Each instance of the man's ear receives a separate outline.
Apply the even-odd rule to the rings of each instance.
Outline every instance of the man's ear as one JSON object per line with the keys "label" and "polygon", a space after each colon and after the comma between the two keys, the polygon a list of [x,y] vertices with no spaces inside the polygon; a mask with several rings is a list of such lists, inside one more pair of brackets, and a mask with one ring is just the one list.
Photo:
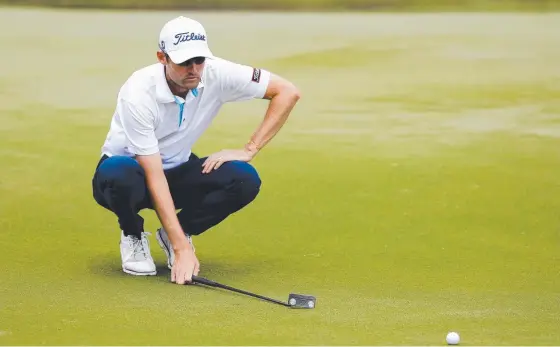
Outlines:
{"label": "man's ear", "polygon": [[157,58],[160,63],[166,65],[168,63],[167,56],[164,52],[160,51],[157,51]]}

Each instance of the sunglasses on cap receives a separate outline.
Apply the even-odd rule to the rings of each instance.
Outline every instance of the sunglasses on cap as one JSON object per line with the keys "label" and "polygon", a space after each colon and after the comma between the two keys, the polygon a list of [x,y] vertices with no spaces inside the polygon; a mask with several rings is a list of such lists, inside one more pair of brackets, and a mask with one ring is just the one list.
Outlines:
{"label": "sunglasses on cap", "polygon": [[177,65],[185,67],[191,66],[193,64],[200,65],[204,63],[206,58],[204,57],[198,56],[200,57],[196,57],[186,60],[186,61],[179,64],[177,64]]}

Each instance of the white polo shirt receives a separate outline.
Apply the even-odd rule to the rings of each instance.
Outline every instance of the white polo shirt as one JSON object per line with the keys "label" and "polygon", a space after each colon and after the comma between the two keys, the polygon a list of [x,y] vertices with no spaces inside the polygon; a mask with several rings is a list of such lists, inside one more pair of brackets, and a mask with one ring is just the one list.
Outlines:
{"label": "white polo shirt", "polygon": [[224,103],[264,97],[270,78],[270,72],[218,58],[206,60],[199,87],[189,92],[185,99],[173,95],[165,78],[163,65],[159,63],[148,66],[133,73],[119,91],[117,104],[105,142],[102,148],[102,155],[113,156],[117,155],[133,157],[137,155],[148,155],[160,152],[164,169],[172,168],[189,160],[192,146],[208,127]]}

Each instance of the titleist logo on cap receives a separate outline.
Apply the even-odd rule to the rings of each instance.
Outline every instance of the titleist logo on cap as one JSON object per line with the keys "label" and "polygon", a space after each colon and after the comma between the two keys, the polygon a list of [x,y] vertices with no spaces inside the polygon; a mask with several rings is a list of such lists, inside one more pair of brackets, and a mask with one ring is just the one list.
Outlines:
{"label": "titleist logo on cap", "polygon": [[174,36],[177,40],[173,45],[177,45],[181,42],[190,41],[194,41],[198,40],[202,41],[206,41],[206,39],[205,35],[194,33],[187,32],[183,33],[179,33]]}

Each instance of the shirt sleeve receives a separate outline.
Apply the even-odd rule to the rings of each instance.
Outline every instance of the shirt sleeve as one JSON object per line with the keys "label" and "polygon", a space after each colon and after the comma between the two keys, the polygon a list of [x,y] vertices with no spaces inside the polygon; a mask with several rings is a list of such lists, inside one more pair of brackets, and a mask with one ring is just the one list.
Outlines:
{"label": "shirt sleeve", "polygon": [[155,133],[155,116],[151,110],[145,105],[136,103],[123,99],[121,99],[119,103],[119,112],[121,119],[124,132],[126,136],[128,149],[132,153],[139,155],[148,155],[157,153],[159,150],[158,142]]}
{"label": "shirt sleeve", "polygon": [[270,79],[271,73],[266,70],[236,63],[224,60],[222,60],[220,66],[219,77],[221,86],[222,98],[222,102],[243,101],[258,98],[263,98],[267,89]]}

